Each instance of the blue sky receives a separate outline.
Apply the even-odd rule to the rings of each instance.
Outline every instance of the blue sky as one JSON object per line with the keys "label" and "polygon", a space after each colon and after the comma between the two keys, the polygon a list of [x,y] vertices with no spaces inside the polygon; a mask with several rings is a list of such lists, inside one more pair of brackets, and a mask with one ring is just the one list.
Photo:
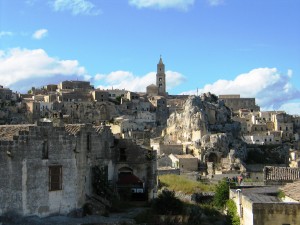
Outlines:
{"label": "blue sky", "polygon": [[292,114],[300,114],[300,0],[295,0],[0,0],[0,84],[17,91],[25,92],[32,86],[40,87],[46,84],[75,79],[89,80],[98,88],[123,88],[133,91],[145,91],[146,86],[155,82],[156,65],[161,54],[166,67],[169,94],[195,93],[198,87],[199,93],[208,91],[218,94],[239,94],[243,97],[256,97],[259,105],[266,110],[279,110],[283,109]]}

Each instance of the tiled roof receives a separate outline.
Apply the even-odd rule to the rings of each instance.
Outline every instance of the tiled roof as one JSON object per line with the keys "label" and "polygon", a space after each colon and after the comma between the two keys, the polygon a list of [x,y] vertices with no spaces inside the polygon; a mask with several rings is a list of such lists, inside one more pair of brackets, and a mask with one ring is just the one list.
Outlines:
{"label": "tiled roof", "polygon": [[284,192],[284,194],[287,196],[295,200],[300,202],[300,181],[294,181],[296,182],[286,184],[285,186],[280,189]]}
{"label": "tiled roof", "polygon": [[77,135],[80,130],[83,126],[86,126],[83,124],[69,124],[65,125],[65,127],[66,132],[68,132],[68,133],[73,135]]}
{"label": "tiled roof", "polygon": [[195,157],[190,154],[185,154],[183,155],[175,155],[176,158],[181,159],[186,159],[197,158]]}
{"label": "tiled roof", "polygon": [[300,168],[281,167],[270,166],[266,166],[264,169],[264,180],[267,181],[291,181],[300,180]]}
{"label": "tiled roof", "polygon": [[25,125],[0,125],[0,140],[8,141],[12,141],[13,140],[13,136],[18,136],[20,131],[29,131],[29,127],[34,126],[36,125],[31,124],[27,124]]}
{"label": "tiled roof", "polygon": [[93,128],[95,129],[96,133],[100,134],[101,133],[103,132],[104,128],[103,126],[94,126]]}

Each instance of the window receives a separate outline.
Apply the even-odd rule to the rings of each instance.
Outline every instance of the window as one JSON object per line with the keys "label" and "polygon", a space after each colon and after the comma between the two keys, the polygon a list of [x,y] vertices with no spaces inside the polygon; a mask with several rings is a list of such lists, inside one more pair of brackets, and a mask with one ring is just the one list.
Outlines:
{"label": "window", "polygon": [[159,81],[162,81],[162,78],[159,78]]}
{"label": "window", "polygon": [[49,166],[49,191],[53,191],[62,190],[62,166],[60,165],[56,165],[54,166]]}
{"label": "window", "polygon": [[87,152],[90,152],[91,150],[91,135],[89,132],[87,135]]}
{"label": "window", "polygon": [[126,161],[127,157],[126,155],[125,148],[120,148],[120,156],[119,161]]}
{"label": "window", "polygon": [[46,140],[44,140],[43,144],[42,155],[42,159],[48,159],[48,141]]}

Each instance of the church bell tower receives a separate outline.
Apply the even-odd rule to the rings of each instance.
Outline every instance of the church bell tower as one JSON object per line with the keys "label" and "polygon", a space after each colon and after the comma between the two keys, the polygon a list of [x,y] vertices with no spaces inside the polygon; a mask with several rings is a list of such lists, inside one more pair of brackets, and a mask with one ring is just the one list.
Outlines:
{"label": "church bell tower", "polygon": [[159,62],[157,65],[156,83],[156,84],[158,88],[158,94],[161,95],[165,96],[166,94],[166,81],[165,68],[165,64],[164,66],[161,56]]}

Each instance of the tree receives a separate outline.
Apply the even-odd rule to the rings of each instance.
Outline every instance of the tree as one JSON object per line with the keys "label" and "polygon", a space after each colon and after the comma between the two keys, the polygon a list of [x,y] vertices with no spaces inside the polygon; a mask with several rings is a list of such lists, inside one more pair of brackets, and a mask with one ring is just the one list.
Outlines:
{"label": "tree", "polygon": [[224,207],[226,203],[229,198],[229,185],[226,180],[222,180],[221,183],[220,181],[216,187],[216,189],[213,203],[214,203],[215,206],[219,208],[224,208]]}

